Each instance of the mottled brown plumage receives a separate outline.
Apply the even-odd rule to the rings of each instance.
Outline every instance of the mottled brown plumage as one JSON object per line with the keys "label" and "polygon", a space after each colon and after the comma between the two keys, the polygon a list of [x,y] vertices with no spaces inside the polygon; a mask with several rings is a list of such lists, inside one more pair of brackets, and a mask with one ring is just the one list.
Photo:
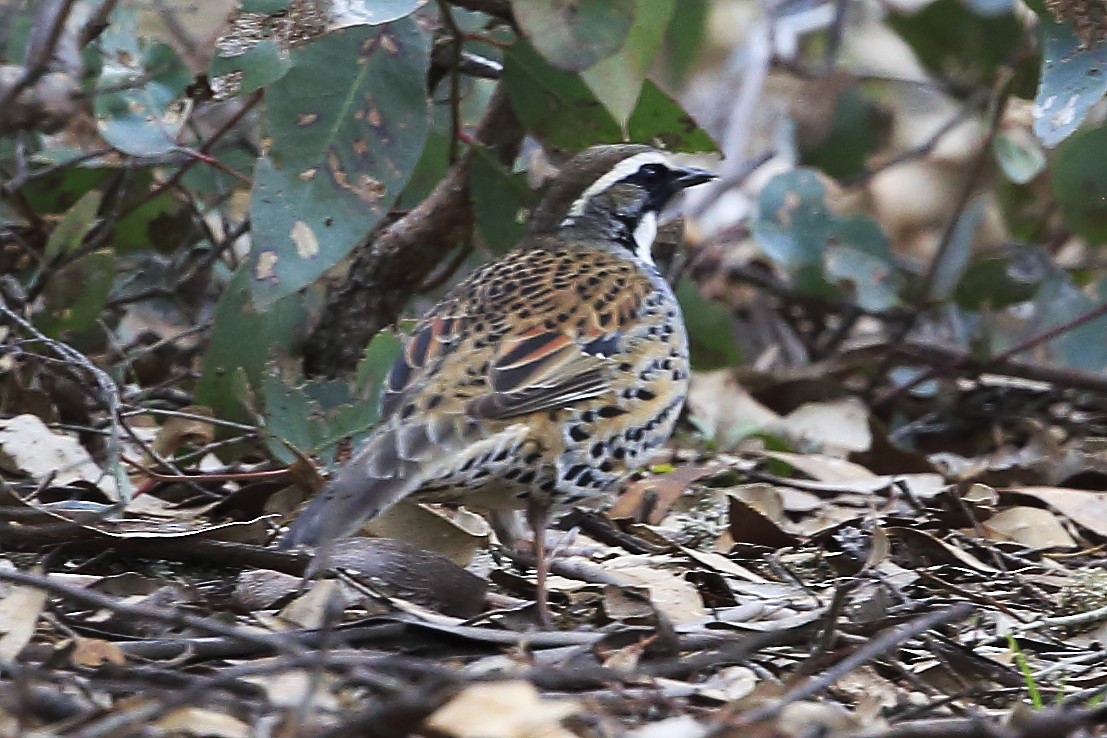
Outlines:
{"label": "mottled brown plumage", "polygon": [[351,533],[367,520],[409,495],[425,501],[451,501],[494,510],[530,507],[533,519],[553,503],[565,504],[607,494],[668,438],[685,399],[689,373],[687,340],[677,300],[649,257],[658,211],[676,191],[711,178],[700,170],[674,167],[662,153],[638,145],[593,148],[569,162],[535,213],[530,234],[516,250],[470,274],[421,320],[386,380],[382,396],[382,421],[366,444],[299,516],[282,541],[286,545],[319,543]]}

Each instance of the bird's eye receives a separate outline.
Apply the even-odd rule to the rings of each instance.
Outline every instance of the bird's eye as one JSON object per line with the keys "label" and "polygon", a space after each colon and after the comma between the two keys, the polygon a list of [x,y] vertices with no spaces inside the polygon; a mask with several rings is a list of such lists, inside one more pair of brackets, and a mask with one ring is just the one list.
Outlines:
{"label": "bird's eye", "polygon": [[642,183],[648,186],[660,182],[664,176],[664,168],[659,164],[648,164],[641,167],[638,173],[638,177]]}

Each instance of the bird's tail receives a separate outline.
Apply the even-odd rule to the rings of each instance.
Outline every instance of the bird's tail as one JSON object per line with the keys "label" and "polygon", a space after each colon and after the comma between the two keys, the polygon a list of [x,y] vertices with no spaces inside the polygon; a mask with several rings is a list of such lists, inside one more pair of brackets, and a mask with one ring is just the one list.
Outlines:
{"label": "bird's tail", "polygon": [[278,543],[282,549],[299,545],[315,546],[352,534],[363,524],[416,490],[423,479],[418,463],[401,457],[397,447],[404,429],[383,429],[372,437],[356,456],[347,463],[321,493],[315,496],[301,512]]}
{"label": "bird's tail", "polygon": [[481,478],[492,477],[517,461],[520,451],[528,442],[528,425],[516,423],[488,436],[482,436],[480,425],[469,419],[458,416],[441,418],[441,422],[414,422],[378,430],[352,460],[345,465],[332,482],[305,507],[278,544],[284,548],[302,545],[319,546],[353,533],[364,523],[416,491],[424,484],[443,487],[471,486]]}

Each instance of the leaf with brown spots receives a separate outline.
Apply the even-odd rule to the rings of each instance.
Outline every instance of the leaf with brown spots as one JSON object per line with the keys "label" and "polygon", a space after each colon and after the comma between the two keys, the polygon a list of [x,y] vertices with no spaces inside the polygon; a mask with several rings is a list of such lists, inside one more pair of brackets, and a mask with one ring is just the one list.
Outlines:
{"label": "leaf with brown spots", "polygon": [[256,250],[254,276],[251,287],[255,303],[263,307],[310,284],[360,243],[387,212],[409,178],[419,158],[429,128],[428,103],[424,86],[430,52],[427,37],[410,18],[405,18],[385,25],[342,29],[291,51],[291,70],[267,88],[266,101],[271,145],[256,170],[251,211],[255,242],[264,247]]}

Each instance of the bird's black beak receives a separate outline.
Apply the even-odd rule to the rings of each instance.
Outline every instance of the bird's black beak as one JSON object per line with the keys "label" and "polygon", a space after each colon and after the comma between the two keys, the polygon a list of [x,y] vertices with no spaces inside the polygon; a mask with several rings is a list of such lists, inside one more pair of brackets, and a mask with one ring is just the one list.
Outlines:
{"label": "bird's black beak", "polygon": [[674,181],[674,185],[676,189],[683,189],[705,183],[717,178],[716,174],[707,170],[693,167],[686,167],[679,170]]}

